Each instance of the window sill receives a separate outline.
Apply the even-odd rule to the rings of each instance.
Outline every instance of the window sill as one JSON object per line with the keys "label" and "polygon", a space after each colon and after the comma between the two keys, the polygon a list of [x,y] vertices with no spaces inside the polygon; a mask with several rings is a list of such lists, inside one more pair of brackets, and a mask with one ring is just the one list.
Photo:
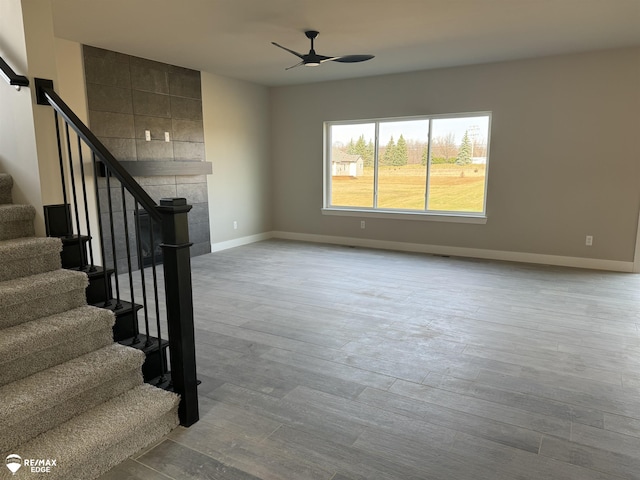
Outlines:
{"label": "window sill", "polygon": [[355,217],[368,218],[375,218],[399,220],[426,221],[477,224],[486,224],[487,218],[485,214],[453,213],[442,213],[399,211],[390,211],[366,209],[344,208],[321,208],[322,215]]}

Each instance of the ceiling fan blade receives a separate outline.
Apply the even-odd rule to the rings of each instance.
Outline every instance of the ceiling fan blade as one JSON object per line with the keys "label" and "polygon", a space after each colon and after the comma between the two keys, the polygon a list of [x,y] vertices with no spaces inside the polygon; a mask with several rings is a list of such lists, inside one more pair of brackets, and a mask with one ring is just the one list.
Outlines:
{"label": "ceiling fan blade", "polygon": [[293,54],[302,59],[304,58],[303,55],[297,52],[283,46],[275,42],[270,42],[274,45],[280,48]]}
{"label": "ceiling fan blade", "polygon": [[304,61],[302,61],[290,67],[285,68],[285,70],[289,70],[302,65],[304,64]]}
{"label": "ceiling fan blade", "polygon": [[343,63],[354,63],[366,61],[374,58],[374,55],[345,55],[347,56],[335,57],[330,60]]}
{"label": "ceiling fan blade", "polygon": [[319,63],[324,63],[329,61],[333,61],[342,57],[332,57],[328,56],[316,55],[317,60],[318,58]]}

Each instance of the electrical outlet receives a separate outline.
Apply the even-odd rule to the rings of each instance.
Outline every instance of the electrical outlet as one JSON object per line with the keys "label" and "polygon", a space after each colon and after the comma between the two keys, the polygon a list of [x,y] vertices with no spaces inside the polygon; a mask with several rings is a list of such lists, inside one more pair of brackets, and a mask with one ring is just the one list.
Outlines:
{"label": "electrical outlet", "polygon": [[151,141],[151,134],[150,130],[145,130],[145,140],[147,141]]}
{"label": "electrical outlet", "polygon": [[587,235],[586,238],[585,245],[588,246],[592,246],[593,244],[593,236],[591,235]]}
{"label": "electrical outlet", "polygon": [[165,131],[164,134],[165,142],[170,142],[170,135],[168,131]]}
{"label": "electrical outlet", "polygon": [[238,226],[238,224],[236,220],[235,222],[234,220],[233,225],[234,230],[237,230]]}
{"label": "electrical outlet", "polygon": [[361,220],[360,224],[360,228],[363,229],[365,229],[365,221],[363,220]]}

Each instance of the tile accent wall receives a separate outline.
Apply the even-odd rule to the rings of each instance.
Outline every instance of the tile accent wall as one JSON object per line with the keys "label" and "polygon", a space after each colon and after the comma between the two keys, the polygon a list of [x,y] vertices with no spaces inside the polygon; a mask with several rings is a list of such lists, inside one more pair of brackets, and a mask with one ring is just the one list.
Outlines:
{"label": "tile accent wall", "polygon": [[[90,128],[119,161],[206,161],[205,155],[200,72],[85,45],[83,51]],[[193,243],[192,256],[210,252],[209,217],[207,198],[207,175],[173,176],[136,177],[136,179],[156,202],[162,197],[185,197],[193,207],[189,215],[190,238]],[[123,238],[123,225],[116,224],[115,238]],[[106,182],[101,178],[101,197],[106,197]],[[151,140],[145,141],[145,130],[150,130]],[[112,184],[112,192],[119,196],[119,189]],[[169,132],[170,141],[165,141],[165,132]],[[129,215],[130,223],[134,215]]]}

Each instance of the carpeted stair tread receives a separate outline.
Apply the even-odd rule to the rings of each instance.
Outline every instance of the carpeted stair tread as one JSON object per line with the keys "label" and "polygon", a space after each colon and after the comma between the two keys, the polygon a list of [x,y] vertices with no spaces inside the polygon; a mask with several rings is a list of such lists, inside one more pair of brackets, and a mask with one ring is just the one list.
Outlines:
{"label": "carpeted stair tread", "polygon": [[87,275],[81,272],[60,269],[53,271],[0,282],[0,328],[6,328],[38,318],[51,315],[75,308],[86,304],[85,290],[88,284]]}
{"label": "carpeted stair tread", "polygon": [[14,238],[29,237],[34,235],[33,221],[35,217],[35,211],[34,207],[27,205],[0,204],[0,240],[4,240]]}
{"label": "carpeted stair tread", "polygon": [[12,194],[11,194],[13,183],[12,177],[8,174],[0,173],[0,204],[8,204],[12,203]]}
{"label": "carpeted stair tread", "polygon": [[62,249],[61,241],[57,238],[47,237],[27,237],[10,239],[0,241],[0,282],[17,278],[59,269],[61,268],[60,253]]}
{"label": "carpeted stair tread", "polygon": [[55,427],[73,417],[142,383],[141,369],[145,354],[137,350],[116,343],[73,359],[7,385],[0,388],[0,450],[9,449],[32,438],[38,434]]}
{"label": "carpeted stair tread", "polygon": [[115,318],[112,312],[108,310],[89,306],[85,306],[50,316],[41,318],[2,330],[0,337],[0,386],[12,382],[106,346],[113,343],[113,333],[112,328]]}
{"label": "carpeted stair tread", "polygon": [[[50,480],[58,479],[73,480],[91,480],[123,461],[129,456],[160,439],[178,424],[177,409],[179,396],[146,384],[135,388],[90,410],[12,450],[0,450],[0,455],[3,459],[10,453],[17,453],[23,458],[34,458],[55,459],[57,464],[50,472],[41,476]],[[0,479],[11,478],[11,473],[4,467],[0,472]]]}

